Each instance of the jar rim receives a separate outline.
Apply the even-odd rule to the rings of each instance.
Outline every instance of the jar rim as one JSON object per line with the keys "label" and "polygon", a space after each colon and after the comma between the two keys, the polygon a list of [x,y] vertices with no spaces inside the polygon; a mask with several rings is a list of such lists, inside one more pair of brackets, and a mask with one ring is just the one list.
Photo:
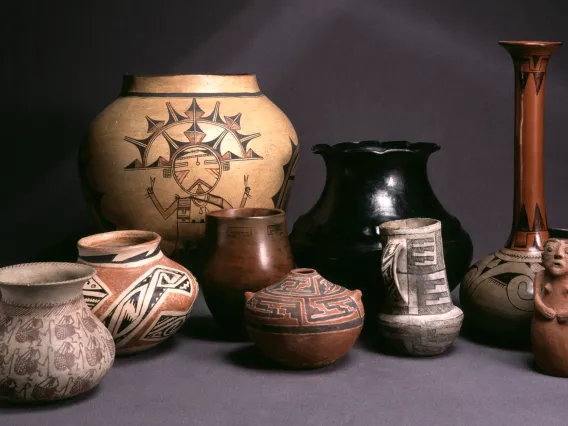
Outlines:
{"label": "jar rim", "polygon": [[285,216],[285,212],[281,209],[273,208],[259,208],[255,207],[253,208],[244,208],[222,209],[207,213],[207,218],[222,220],[247,220],[252,219],[254,220],[281,217]]}
{"label": "jar rim", "polygon": [[391,140],[387,141],[371,140],[366,140],[362,141],[344,142],[332,145],[326,144],[317,144],[312,147],[312,153],[352,153],[371,152],[377,154],[385,154],[397,152],[406,152],[425,155],[429,155],[441,149],[441,146],[436,143],[430,142],[413,142],[402,140]]}
{"label": "jar rim", "polygon": [[152,231],[138,230],[120,230],[90,235],[82,238],[78,241],[77,246],[79,250],[85,250],[105,252],[109,250],[116,252],[130,251],[134,249],[140,249],[153,246],[160,243],[161,239],[160,235]]}
{"label": "jar rim", "polygon": [[201,74],[173,73],[156,74],[136,73],[125,73],[123,77],[148,78],[171,77],[256,77],[256,73],[205,73]]}
{"label": "jar rim", "polygon": [[78,263],[64,262],[32,262],[12,265],[0,268],[0,285],[4,286],[19,287],[41,287],[65,285],[85,282],[94,277],[97,271],[91,266]]}

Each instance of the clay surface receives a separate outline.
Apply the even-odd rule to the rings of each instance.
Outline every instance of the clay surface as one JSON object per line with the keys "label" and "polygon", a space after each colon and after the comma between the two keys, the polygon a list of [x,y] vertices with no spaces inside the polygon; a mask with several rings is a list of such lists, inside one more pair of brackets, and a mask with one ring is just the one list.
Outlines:
{"label": "clay surface", "polygon": [[79,165],[85,197],[102,230],[142,229],[156,232],[163,237],[162,248],[167,255],[177,260],[182,257],[192,272],[198,244],[204,236],[207,213],[221,209],[252,207],[257,208],[285,208],[294,179],[299,150],[298,141],[294,128],[284,113],[263,94],[254,75],[221,75],[125,76],[121,95],[98,115],[91,125],[86,144],[82,147]]}
{"label": "clay surface", "polygon": [[83,286],[83,293],[87,304],[113,335],[117,353],[126,354],[146,350],[160,343],[174,334],[188,318],[199,291],[198,284],[191,272],[165,256],[160,249],[160,236],[152,232],[131,230],[97,234],[82,239],[78,242],[79,262],[93,266],[98,273]]}
{"label": "clay surface", "polygon": [[562,45],[558,42],[507,41],[499,43],[510,53],[514,65],[515,87],[515,166],[513,219],[510,234],[504,248],[474,264],[464,278],[460,290],[460,300],[468,321],[482,332],[504,341],[519,342],[528,342],[533,306],[533,285],[535,274],[542,270],[541,256],[544,245],[549,237],[544,195],[543,131],[544,127],[544,105],[547,67],[552,54]]}
{"label": "clay surface", "polygon": [[352,291],[327,281],[312,268],[294,269],[278,282],[254,294],[250,292],[246,293],[245,319],[250,337],[264,354],[283,365],[298,368],[312,368],[330,364],[346,354],[358,338],[364,322],[364,310],[361,300],[361,292],[357,290]]}
{"label": "clay surface", "polygon": [[[458,220],[448,212],[437,198],[428,178],[427,168],[429,157],[441,148],[435,143],[414,143],[402,141],[364,141],[325,145],[321,144],[313,147],[313,152],[322,156],[325,162],[327,175],[324,189],[317,203],[296,221],[290,238],[297,266],[314,268],[329,280],[351,289],[360,289],[363,293],[363,300],[367,314],[374,317],[377,313],[383,296],[379,291],[382,286],[380,264],[376,259],[381,257],[382,245],[377,226],[388,221],[413,217],[430,217],[441,221],[444,244],[444,253],[450,288],[456,287],[470,267],[473,251],[471,239]],[[374,325],[374,321],[368,321],[365,326]]]}
{"label": "clay surface", "polygon": [[543,255],[543,262],[545,270],[536,274],[534,300],[535,310],[532,320],[531,332],[532,348],[535,362],[543,371],[551,375],[567,377],[568,373],[568,240],[560,239],[549,239],[546,244]]}
{"label": "clay surface", "polygon": [[405,354],[425,356],[441,354],[449,348],[459,333],[463,320],[463,313],[451,300],[444,261],[440,222],[434,219],[416,218],[388,222],[380,225],[380,232],[385,244],[382,260],[383,279],[387,296],[378,317],[380,335],[389,349]]}
{"label": "clay surface", "polygon": [[286,220],[284,211],[276,209],[232,209],[213,212],[208,217],[207,233],[204,247],[205,259],[203,274],[200,280],[206,303],[213,316],[228,337],[239,339],[248,339],[243,320],[244,294],[247,291],[255,292],[276,282],[288,273],[293,267],[293,260],[286,227]]}
{"label": "clay surface", "polygon": [[0,289],[2,296],[0,303],[0,399],[30,402],[66,399],[87,391],[96,386],[112,367],[115,355],[115,346],[111,335],[101,322],[91,313],[82,296],[81,289],[84,283],[95,275],[95,270],[89,266],[70,263],[31,263],[0,268]]}

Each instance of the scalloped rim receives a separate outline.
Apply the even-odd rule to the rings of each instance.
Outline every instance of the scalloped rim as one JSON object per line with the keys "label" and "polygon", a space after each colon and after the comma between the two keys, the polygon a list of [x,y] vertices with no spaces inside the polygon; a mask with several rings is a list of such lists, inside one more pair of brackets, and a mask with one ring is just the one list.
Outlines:
{"label": "scalloped rim", "polygon": [[396,152],[406,152],[425,155],[431,154],[441,149],[441,146],[436,143],[428,142],[411,142],[402,140],[398,141],[390,141],[366,140],[365,141],[345,142],[332,145],[326,144],[317,144],[312,147],[312,152],[317,153],[329,153],[333,152],[338,153],[371,152],[378,154],[384,154]]}

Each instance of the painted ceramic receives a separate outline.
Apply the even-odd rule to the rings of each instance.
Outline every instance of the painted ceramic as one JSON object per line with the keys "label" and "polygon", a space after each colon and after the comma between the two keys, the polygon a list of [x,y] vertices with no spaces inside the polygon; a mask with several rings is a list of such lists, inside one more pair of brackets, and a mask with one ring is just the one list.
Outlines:
{"label": "painted ceramic", "polygon": [[286,208],[295,173],[299,150],[296,132],[285,114],[266,97],[259,87],[254,74],[238,75],[189,75],[155,76],[128,75],[124,77],[122,94],[93,121],[80,157],[80,169],[85,196],[102,230],[143,229],[156,232],[163,237],[162,246],[165,253],[183,259],[191,270],[198,265],[194,251],[204,235],[207,213],[220,209],[239,208]]}
{"label": "painted ceramic", "polygon": [[463,279],[460,291],[460,299],[468,322],[489,336],[497,337],[502,341],[529,342],[530,324],[534,307],[533,299],[535,274],[542,270],[541,258],[543,247],[549,237],[544,195],[543,164],[543,119],[547,65],[552,54],[562,44],[555,42],[507,42],[499,43],[511,54],[514,64],[515,86],[515,171],[513,221],[510,235],[505,247],[474,264]]}
{"label": "painted ceramic", "polygon": [[129,230],[98,234],[83,238],[78,242],[79,262],[96,268],[96,275],[84,284],[83,291],[86,302],[93,312],[112,333],[118,354],[128,354],[142,351],[157,345],[173,335],[188,318],[198,294],[199,288],[194,276],[186,269],[165,256],[160,248],[160,235],[149,231]]}
{"label": "painted ceramic", "polygon": [[361,288],[367,316],[376,316],[383,296],[380,292],[381,273],[379,261],[382,245],[377,226],[388,221],[416,217],[430,217],[441,221],[444,244],[444,254],[450,288],[456,287],[470,266],[473,252],[471,239],[458,220],[447,212],[435,195],[428,178],[427,165],[430,155],[441,148],[436,144],[425,143],[363,141],[355,143],[342,143],[335,145],[316,145],[312,150],[323,157],[328,172],[323,193],[313,208],[296,221],[290,238],[297,266],[315,268],[325,277],[350,289]]}
{"label": "painted ceramic", "polygon": [[248,338],[243,320],[244,299],[243,294],[247,291],[257,291],[274,283],[287,274],[293,267],[293,260],[288,238],[284,211],[277,209],[232,209],[213,212],[208,215],[207,233],[204,247],[205,261],[203,276],[200,280],[207,305],[213,316],[228,337],[239,339]]}
{"label": "painted ceramic", "polygon": [[286,366],[296,368],[311,368],[323,366],[334,362],[348,352],[359,336],[364,322],[364,310],[361,300],[361,292],[357,290],[352,291],[327,281],[313,269],[305,268],[293,270],[278,282],[255,293],[246,292],[245,320],[250,338],[266,356]]}
{"label": "painted ceramic", "polygon": [[85,392],[95,387],[111,369],[115,355],[115,345],[109,332],[91,312],[82,297],[81,289],[85,282],[95,276],[95,270],[89,266],[70,263],[29,263],[0,268],[0,288],[2,296],[0,303],[0,399],[29,402],[40,401],[50,401],[69,398]]}
{"label": "painted ceramic", "polygon": [[543,262],[545,270],[537,273],[534,282],[534,295],[535,311],[533,315],[531,330],[532,350],[535,362],[543,372],[555,376],[568,377],[568,239],[550,239],[546,242],[543,254]]}
{"label": "painted ceramic", "polygon": [[382,258],[382,267],[383,281],[388,295],[378,317],[381,337],[392,350],[409,355],[427,356],[441,354],[450,347],[458,335],[463,321],[463,312],[452,303],[446,274],[441,231],[441,225],[438,220],[423,218],[414,218],[388,222],[380,225],[380,233],[385,242]]}

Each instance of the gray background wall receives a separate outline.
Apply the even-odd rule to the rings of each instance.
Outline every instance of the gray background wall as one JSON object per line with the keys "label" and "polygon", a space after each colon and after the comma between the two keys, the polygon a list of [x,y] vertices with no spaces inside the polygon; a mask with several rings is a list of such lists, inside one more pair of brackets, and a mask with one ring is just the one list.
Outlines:
{"label": "gray background wall", "polygon": [[[74,240],[90,231],[90,219],[82,200],[76,169],[76,151],[91,120],[118,94],[123,73],[257,73],[262,90],[285,111],[297,129],[302,149],[296,184],[288,210],[290,224],[316,201],[323,187],[325,173],[322,160],[309,152],[312,144],[367,139],[402,139],[439,142],[444,149],[432,157],[429,168],[432,185],[446,208],[460,219],[473,238],[476,259],[504,244],[510,227],[513,181],[513,74],[511,58],[496,42],[503,39],[568,40],[567,7],[564,1],[479,0],[474,2],[450,0],[381,0],[183,1],[12,2],[3,8],[4,48],[0,102],[1,106],[3,161],[0,262],[4,264],[34,260],[55,260],[74,256]],[[568,204],[565,199],[568,145],[564,142],[565,112],[568,107],[568,46],[556,52],[550,63],[546,93],[546,196],[550,226],[568,227]]]}

